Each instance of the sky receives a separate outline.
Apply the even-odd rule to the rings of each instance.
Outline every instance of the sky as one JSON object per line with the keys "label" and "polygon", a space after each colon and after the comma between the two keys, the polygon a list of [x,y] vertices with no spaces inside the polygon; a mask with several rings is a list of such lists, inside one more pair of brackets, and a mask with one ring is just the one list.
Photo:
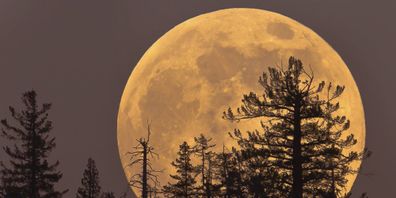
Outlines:
{"label": "sky", "polygon": [[[8,105],[20,107],[20,97],[23,92],[34,88],[38,93],[40,101],[54,104],[49,116],[54,122],[53,134],[57,139],[57,147],[50,156],[52,160],[60,160],[59,170],[65,174],[57,188],[71,190],[65,197],[74,197],[88,158],[95,158],[100,174],[103,191],[113,191],[119,194],[127,189],[127,182],[122,169],[118,152],[116,136],[116,121],[121,95],[129,76],[137,62],[147,49],[160,37],[174,26],[190,18],[200,14],[225,8],[242,7],[258,8],[276,12],[296,20],[312,29],[328,42],[340,55],[348,66],[360,90],[365,110],[367,131],[366,146],[373,151],[373,156],[365,162],[353,189],[355,193],[368,192],[371,197],[388,197],[396,192],[393,184],[396,176],[396,156],[393,151],[396,137],[394,122],[396,109],[394,103],[395,99],[396,71],[394,56],[396,49],[396,29],[394,25],[396,2],[388,0],[371,1],[353,0],[346,1],[238,0],[175,0],[161,1],[147,0],[143,1],[131,0],[43,0],[37,1],[25,0],[0,0],[0,118],[9,118]],[[5,156],[1,151],[0,156],[3,160]],[[4,140],[0,140],[0,145],[4,145]]]}

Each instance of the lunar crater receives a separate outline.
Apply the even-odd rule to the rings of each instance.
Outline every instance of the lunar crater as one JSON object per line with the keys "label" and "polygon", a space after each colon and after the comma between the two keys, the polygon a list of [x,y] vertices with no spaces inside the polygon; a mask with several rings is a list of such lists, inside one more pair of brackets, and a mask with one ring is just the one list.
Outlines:
{"label": "lunar crater", "polygon": [[269,33],[274,36],[280,39],[290,40],[293,39],[294,35],[294,32],[289,25],[285,23],[275,22],[273,23],[268,24],[267,29],[268,33]]}

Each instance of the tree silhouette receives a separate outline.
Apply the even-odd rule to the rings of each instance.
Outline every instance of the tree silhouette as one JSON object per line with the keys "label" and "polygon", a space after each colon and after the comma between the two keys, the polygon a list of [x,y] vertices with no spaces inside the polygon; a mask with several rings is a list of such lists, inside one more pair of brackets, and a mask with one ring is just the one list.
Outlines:
{"label": "tree silhouette", "polygon": [[219,196],[224,198],[239,197],[243,197],[242,185],[242,168],[239,164],[236,155],[238,155],[236,150],[234,148],[234,152],[228,151],[224,144],[223,145],[222,152],[217,154],[217,160],[218,168],[216,172],[217,177],[220,182],[220,187],[219,185],[220,191]]}
{"label": "tree silhouette", "polygon": [[115,196],[113,192],[106,192],[102,194],[101,198],[115,198]]}
{"label": "tree silhouette", "polygon": [[162,171],[155,170],[152,166],[151,160],[154,156],[158,156],[158,154],[154,152],[154,148],[150,144],[150,134],[151,136],[150,124],[148,124],[147,131],[148,131],[147,138],[142,138],[135,140],[139,143],[134,147],[134,151],[126,153],[130,155],[130,159],[131,163],[128,166],[140,165],[142,170],[141,173],[136,173],[131,177],[129,182],[132,187],[135,187],[141,190],[141,197],[146,198],[149,196],[149,192],[153,194],[157,193],[159,185],[160,185],[157,177],[157,173]]}
{"label": "tree silhouette", "polygon": [[20,192],[18,186],[17,188],[17,184],[14,180],[13,182],[13,178],[9,176],[1,175],[1,189],[0,194],[6,198],[22,198],[22,194]]}
{"label": "tree silhouette", "polygon": [[209,151],[206,156],[207,160],[207,164],[206,173],[205,178],[206,176],[205,189],[205,197],[218,197],[221,193],[221,184],[218,176],[220,167],[220,162],[218,159],[218,154],[212,151]]}
{"label": "tree silhouette", "polygon": [[81,184],[82,186],[78,188],[76,196],[78,198],[99,198],[101,190],[101,188],[99,182],[99,172],[97,168],[93,159],[89,158],[88,161],[87,166],[83,173],[83,177],[81,180]]}
{"label": "tree silhouette", "polygon": [[228,182],[230,180],[229,176],[229,172],[230,174],[232,168],[231,166],[230,159],[232,155],[232,153],[226,151],[226,148],[224,144],[223,143],[222,152],[218,154],[217,155],[217,159],[216,159],[218,164],[217,177],[219,178],[220,182],[220,195],[225,198],[229,198],[231,196],[229,191],[231,187],[230,186]]}
{"label": "tree silhouette", "polygon": [[254,197],[287,197],[288,195],[287,188],[284,184],[283,177],[282,173],[275,167],[272,164],[270,158],[269,153],[267,148],[262,146],[257,146],[257,142],[251,141],[250,137],[254,137],[249,133],[249,138],[244,138],[239,130],[235,130],[231,137],[237,140],[238,145],[240,146],[240,150],[233,149],[235,150],[233,152],[237,160],[239,166],[239,170],[240,176],[243,182],[243,186],[246,190],[248,194]]}
{"label": "tree silhouette", "polygon": [[230,171],[228,174],[228,179],[227,183],[228,183],[229,190],[228,190],[231,196],[232,197],[236,197],[241,198],[247,196],[247,191],[246,184],[245,179],[246,181],[246,170],[244,167],[243,161],[242,159],[241,152],[236,149],[237,148],[232,148],[232,154],[230,159],[231,167]]}
{"label": "tree silhouette", "polygon": [[197,166],[197,170],[200,175],[201,179],[201,185],[197,188],[199,189],[201,194],[208,198],[212,197],[213,186],[212,179],[212,166],[210,166],[212,155],[213,157],[213,153],[211,150],[215,145],[216,144],[211,144],[212,138],[208,138],[206,137],[202,134],[201,133],[199,137],[194,137],[195,145],[193,148],[195,152],[194,151],[195,155],[199,157],[201,162],[200,165]]}
{"label": "tree silhouette", "polygon": [[193,197],[197,197],[197,193],[194,185],[196,184],[195,177],[195,167],[191,163],[191,155],[193,151],[187,143],[188,142],[184,142],[179,146],[178,157],[173,163],[172,161],[172,166],[176,168],[176,175],[170,175],[172,179],[176,180],[174,184],[168,183],[164,188],[164,194],[168,197],[181,197],[186,198]]}
{"label": "tree silhouette", "polygon": [[158,197],[156,196],[160,193],[162,193],[161,188],[160,190],[159,186],[153,185],[155,186],[151,186],[149,183],[148,185],[148,197],[150,198],[154,197],[152,198]]}
{"label": "tree silhouette", "polygon": [[[252,159],[258,158],[268,159],[265,165],[271,167],[279,173],[277,181],[282,181],[282,188],[287,191],[290,197],[297,198],[317,194],[318,190],[327,192],[335,189],[339,189],[345,186],[347,175],[356,172],[349,167],[351,162],[359,160],[362,154],[352,151],[347,153],[346,149],[356,144],[356,140],[352,134],[344,135],[350,124],[346,117],[334,115],[341,106],[336,100],[343,92],[345,87],[337,85],[333,91],[331,83],[327,86],[327,93],[323,93],[325,82],[314,84],[314,74],[306,72],[301,61],[291,56],[286,71],[282,68],[269,68],[268,73],[263,73],[259,80],[264,92],[260,97],[254,92],[243,96],[242,105],[235,114],[230,107],[224,114],[224,118],[233,121],[248,119],[260,118],[264,132],[260,134],[258,130],[249,132],[247,137],[242,136],[238,129],[233,135],[241,146],[242,152],[252,155]],[[324,179],[331,182],[322,182]]]}
{"label": "tree silhouette", "polygon": [[52,122],[48,120],[48,112],[52,105],[48,103],[41,104],[40,108],[36,99],[37,95],[35,91],[28,91],[23,94],[22,101],[25,109],[18,111],[13,107],[9,107],[11,116],[15,123],[11,123],[6,119],[1,120],[2,130],[2,136],[14,143],[12,147],[6,146],[2,147],[10,159],[9,165],[1,163],[2,189],[3,196],[18,196],[31,198],[50,197],[62,197],[67,191],[59,191],[55,190],[54,186],[62,177],[61,172],[56,170],[59,164],[59,160],[54,163],[48,163],[48,157],[50,153],[55,147],[55,138],[51,137]]}

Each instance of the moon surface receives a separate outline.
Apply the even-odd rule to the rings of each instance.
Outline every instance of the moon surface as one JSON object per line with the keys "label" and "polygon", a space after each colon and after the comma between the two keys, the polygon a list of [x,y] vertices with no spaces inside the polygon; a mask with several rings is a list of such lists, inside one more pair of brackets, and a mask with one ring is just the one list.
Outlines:
{"label": "moon surface", "polygon": [[[159,155],[159,159],[153,159],[153,166],[158,170],[165,170],[159,177],[162,186],[172,181],[168,175],[175,171],[170,164],[175,159],[180,144],[185,141],[193,144],[193,138],[201,133],[212,138],[218,149],[224,144],[228,146],[235,145],[234,141],[229,138],[228,133],[237,127],[243,131],[261,128],[258,120],[242,121],[238,123],[232,123],[222,119],[222,112],[229,107],[234,109],[241,104],[242,95],[251,91],[262,94],[258,81],[259,76],[271,66],[286,64],[290,56],[294,56],[302,60],[306,67],[311,67],[315,75],[316,83],[324,81],[347,86],[339,101],[341,106],[339,113],[350,119],[351,126],[347,133],[353,133],[359,142],[352,150],[362,151],[365,143],[365,123],[363,107],[358,88],[351,74],[346,65],[334,49],[312,30],[294,20],[276,13],[257,9],[236,8],[220,10],[192,18],[176,26],[155,42],[147,51],[135,67],[126,85],[119,108],[117,133],[120,158],[126,174],[128,178],[135,173],[141,172],[138,167],[133,168],[127,167],[130,158],[125,154],[132,150],[136,143],[136,139],[147,136],[147,119],[151,122],[152,135],[150,141],[155,150]],[[347,191],[351,188],[356,176],[350,176]],[[361,162],[356,162],[352,167],[359,168]]]}

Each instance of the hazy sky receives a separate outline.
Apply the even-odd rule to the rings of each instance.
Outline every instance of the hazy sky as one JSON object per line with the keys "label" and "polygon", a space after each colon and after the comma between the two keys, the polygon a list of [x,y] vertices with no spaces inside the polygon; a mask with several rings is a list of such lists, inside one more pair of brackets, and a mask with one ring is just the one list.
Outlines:
{"label": "hazy sky", "polygon": [[[316,1],[218,0],[163,0],[159,1],[117,0],[0,0],[0,118],[9,117],[8,105],[20,106],[20,93],[33,88],[38,91],[40,101],[48,101],[53,103],[53,108],[49,117],[54,121],[54,134],[57,139],[57,147],[51,158],[61,160],[60,170],[65,174],[58,187],[71,189],[66,197],[74,197],[87,161],[88,156],[94,158],[100,171],[101,182],[104,190],[110,190],[119,193],[125,190],[127,185],[119,160],[116,137],[116,120],[120,98],[126,82],[135,64],[152,43],[171,28],[187,19],[200,14],[224,8],[239,7],[259,8],[277,12],[292,18],[311,28],[329,43],[341,56],[349,67],[360,89],[366,113],[367,135],[367,145],[375,154],[364,164],[363,173],[355,183],[354,192],[368,192],[371,197],[388,197],[396,192],[394,185],[396,175],[395,128],[391,122],[395,120],[395,99],[396,71],[394,58],[396,50],[396,28],[394,24],[396,3],[392,1],[364,1],[360,0],[338,1]],[[5,156],[1,153],[1,160]]]}

